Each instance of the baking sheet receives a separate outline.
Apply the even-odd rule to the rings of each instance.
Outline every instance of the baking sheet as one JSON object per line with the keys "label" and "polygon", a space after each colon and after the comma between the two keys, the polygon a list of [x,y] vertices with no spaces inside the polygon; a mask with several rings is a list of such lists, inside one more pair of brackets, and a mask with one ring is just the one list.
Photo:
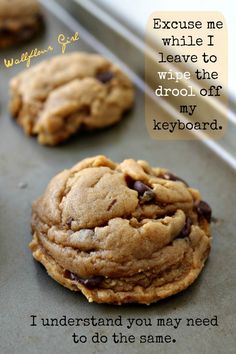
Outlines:
{"label": "baking sheet", "polygon": [[[140,89],[136,88],[136,101],[134,109],[118,125],[99,132],[78,135],[62,146],[51,148],[39,146],[35,139],[25,137],[22,131],[11,118],[7,110],[8,96],[8,83],[11,77],[23,69],[23,64],[10,69],[0,68],[0,241],[0,353],[6,354],[79,353],[175,353],[235,353],[236,343],[235,333],[236,289],[236,257],[235,216],[236,194],[235,172],[223,161],[204,146],[201,142],[159,141],[151,140],[146,132],[144,114],[144,95]],[[219,224],[213,224],[213,247],[212,252],[203,272],[197,281],[187,290],[175,296],[150,306],[127,305],[122,307],[109,305],[89,304],[83,296],[65,289],[50,278],[38,263],[34,262],[28,248],[28,244],[31,239],[30,226],[31,202],[43,192],[50,178],[63,169],[71,166],[83,158],[103,153],[115,161],[120,161],[126,158],[145,159],[155,166],[164,166],[181,176],[193,186],[200,189],[204,198],[212,205],[214,216],[220,219]],[[121,316],[124,324],[128,318],[140,319],[150,318],[154,324],[157,318],[171,318],[206,317],[213,318],[216,314],[219,326],[193,327],[180,326],[177,330],[170,327],[153,327],[135,326],[131,329],[124,327],[53,327],[31,326],[31,314],[46,318],[63,316],[85,318],[91,317],[114,318]],[[70,36],[72,29],[61,21],[63,12],[52,6],[55,14],[45,9],[46,29],[44,34],[16,52],[10,51],[1,53],[1,58],[15,55],[31,48],[44,48],[55,42],[59,32]],[[138,338],[141,334],[170,335],[177,340],[168,344],[142,344],[138,342],[130,344],[114,344],[111,339],[114,332],[134,335]],[[81,39],[71,50],[95,52],[102,50],[109,57],[109,52],[92,41],[81,28]],[[110,338],[106,344],[94,344],[89,341],[85,344],[74,344],[71,337],[73,333],[84,335],[90,338],[96,331]],[[122,50],[122,43],[117,42],[117,53]],[[130,66],[132,63],[132,50],[128,53]],[[116,53],[112,52],[112,59],[115,60]],[[43,59],[39,57],[34,63]],[[99,31],[103,29],[102,22]]]}

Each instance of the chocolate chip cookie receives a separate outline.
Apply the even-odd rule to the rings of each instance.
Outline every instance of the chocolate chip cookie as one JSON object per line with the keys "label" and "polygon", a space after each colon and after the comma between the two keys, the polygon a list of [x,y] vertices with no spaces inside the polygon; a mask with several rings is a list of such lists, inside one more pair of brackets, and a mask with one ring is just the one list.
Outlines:
{"label": "chocolate chip cookie", "polygon": [[39,3],[35,0],[0,0],[0,48],[8,47],[30,39],[37,33],[42,26],[43,18],[40,9]]}
{"label": "chocolate chip cookie", "polygon": [[33,203],[32,222],[33,241],[29,244],[34,258],[43,264],[50,276],[69,289],[82,292],[90,302],[122,304],[132,302],[149,304],[182,291],[194,282],[203,268],[211,247],[211,235],[210,230],[211,210],[208,204],[201,200],[200,192],[191,188],[181,179],[162,168],[152,168],[146,161],[129,159],[117,164],[102,156],[84,159],[69,170],[65,170],[52,179],[43,195]]}
{"label": "chocolate chip cookie", "polygon": [[61,143],[77,132],[82,129],[91,130],[105,127],[112,125],[120,120],[124,111],[128,110],[133,105],[134,93],[132,85],[127,76],[115,65],[100,55],[74,52],[70,54],[58,56],[40,63],[13,78],[10,84],[11,94],[11,102],[10,106],[12,114],[23,128],[26,134],[31,135],[37,135],[40,144],[55,145]]}

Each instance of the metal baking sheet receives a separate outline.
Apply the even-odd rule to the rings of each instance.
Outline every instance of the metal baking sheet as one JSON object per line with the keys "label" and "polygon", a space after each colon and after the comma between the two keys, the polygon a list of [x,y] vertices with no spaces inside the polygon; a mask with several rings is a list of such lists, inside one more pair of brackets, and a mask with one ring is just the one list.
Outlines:
{"label": "metal baking sheet", "polygon": [[[94,26],[94,33],[85,31],[61,5],[57,5],[52,1],[44,1],[45,9],[46,28],[44,33],[29,44],[15,50],[1,52],[0,88],[0,242],[0,354],[34,354],[55,353],[59,354],[84,353],[175,353],[205,353],[210,354],[235,353],[236,343],[236,314],[236,259],[235,255],[236,243],[235,232],[236,178],[234,170],[222,159],[199,141],[152,141],[146,132],[144,114],[144,95],[137,78],[136,99],[134,109],[118,125],[99,132],[77,135],[66,144],[53,148],[38,145],[35,139],[26,137],[10,116],[8,112],[8,83],[11,77],[23,69],[23,64],[10,69],[4,69],[2,62],[3,57],[17,56],[22,52],[31,48],[44,48],[55,43],[58,34],[63,33],[68,36],[78,27],[81,38],[70,50],[101,52],[123,66],[135,78],[139,69],[143,68],[143,60],[130,45],[130,52],[124,52],[124,41],[116,41],[116,48],[111,52],[107,49],[113,40],[101,21],[98,33],[104,33],[104,40],[101,46],[92,36],[98,30]],[[101,305],[94,303],[89,304],[81,294],[71,292],[58,284],[50,278],[38,263],[34,262],[28,247],[31,237],[30,226],[31,202],[43,192],[50,178],[63,169],[71,166],[83,158],[103,153],[117,162],[129,157],[148,160],[153,166],[164,166],[181,176],[193,186],[200,189],[204,198],[212,205],[214,216],[219,219],[213,226],[213,249],[205,268],[198,280],[187,290],[173,297],[149,306],[127,305],[123,306]],[[117,318],[121,316],[124,326],[82,327],[53,327],[31,326],[32,320],[31,315],[36,315],[38,320],[42,318],[60,318],[65,315],[74,318]],[[139,343],[115,344],[112,340],[113,332],[133,335],[137,338],[141,335],[171,335],[177,342],[165,343]],[[218,326],[202,326],[186,327],[183,323],[177,328],[156,326],[156,319],[182,318],[183,322],[188,318],[213,318],[217,316]],[[108,337],[108,343],[91,344],[90,338],[96,332]],[[72,342],[72,333],[87,336],[88,340],[86,344]],[[129,329],[125,326],[128,318],[139,319],[136,325]],[[153,326],[146,327],[137,325],[145,318],[151,319]],[[78,20],[85,15],[81,9],[76,16]],[[33,60],[32,63],[42,60],[47,56]],[[126,65],[121,64],[126,55]]]}

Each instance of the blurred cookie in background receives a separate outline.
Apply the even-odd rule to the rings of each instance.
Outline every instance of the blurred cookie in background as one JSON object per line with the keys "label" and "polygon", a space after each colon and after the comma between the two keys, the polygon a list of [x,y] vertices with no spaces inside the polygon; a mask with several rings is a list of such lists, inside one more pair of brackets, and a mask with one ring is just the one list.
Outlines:
{"label": "blurred cookie in background", "polygon": [[13,78],[10,83],[10,90],[11,96],[10,109],[18,124],[21,125],[27,135],[32,135],[37,136],[39,144],[56,145],[65,141],[71,136],[75,134],[79,131],[101,129],[112,125],[116,123],[123,117],[123,113],[131,108],[134,101],[134,91],[133,86],[129,78],[114,64],[107,59],[97,54],[76,52],[64,55],[60,55],[44,61],[20,73]]}
{"label": "blurred cookie in background", "polygon": [[0,49],[9,47],[31,39],[40,29],[43,23],[43,17],[41,12],[40,5],[37,0],[0,0]]}

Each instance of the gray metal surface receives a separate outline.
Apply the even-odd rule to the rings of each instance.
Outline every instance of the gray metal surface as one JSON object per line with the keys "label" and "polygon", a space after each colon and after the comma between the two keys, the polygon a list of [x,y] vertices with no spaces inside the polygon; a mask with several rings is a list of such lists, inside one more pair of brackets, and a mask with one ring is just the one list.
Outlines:
{"label": "gray metal surface", "polygon": [[[7,109],[9,79],[24,68],[22,64],[10,69],[4,69],[1,64],[0,73],[0,253],[0,354],[89,353],[177,353],[210,354],[235,353],[236,343],[236,297],[236,259],[235,255],[236,243],[235,231],[236,179],[235,172],[200,142],[160,141],[151,140],[146,132],[144,114],[144,94],[137,87],[135,108],[120,124],[100,132],[78,135],[62,146],[51,148],[39,146],[34,138],[25,137],[22,131],[11,118]],[[89,304],[82,295],[70,292],[48,277],[45,271],[33,260],[27,246],[31,239],[30,226],[31,202],[42,193],[51,177],[61,170],[71,166],[81,159],[101,153],[105,154],[115,161],[120,161],[127,157],[147,160],[153,165],[166,167],[201,190],[203,196],[213,207],[214,216],[221,219],[220,224],[213,224],[213,249],[203,273],[193,286],[178,295],[150,306],[127,305],[120,307],[108,305]],[[121,314],[124,323],[129,318],[152,318],[153,327],[135,326],[129,330],[125,327],[32,327],[30,315],[41,317],[92,317],[115,318]],[[56,17],[45,10],[47,28],[44,35],[30,43],[30,47],[44,48],[55,43],[58,33],[71,34],[71,30]],[[156,318],[171,318],[210,317],[218,315],[218,327],[187,327],[180,325],[178,329],[155,326]],[[136,335],[137,339],[140,334],[170,334],[177,342],[168,344],[142,344],[138,342],[131,344],[114,344],[111,339],[113,332]],[[109,337],[108,344],[74,344],[71,337],[73,333],[90,336],[97,332]],[[74,50],[97,51],[101,48],[91,46],[90,38],[84,32],[80,41],[70,49]],[[14,52],[1,52],[1,63],[3,58],[23,52],[23,47]],[[122,50],[118,41],[116,56]],[[132,50],[127,54],[132,61]]]}

